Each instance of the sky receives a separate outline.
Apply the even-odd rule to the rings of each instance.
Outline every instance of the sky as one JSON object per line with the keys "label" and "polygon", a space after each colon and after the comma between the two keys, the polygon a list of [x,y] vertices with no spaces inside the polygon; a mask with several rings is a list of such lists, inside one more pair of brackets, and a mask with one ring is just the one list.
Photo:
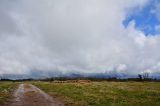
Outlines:
{"label": "sky", "polygon": [[19,75],[32,77],[39,76],[38,77],[52,75],[56,76],[72,73],[82,73],[86,74],[99,73],[103,73],[107,75],[112,73],[130,75],[135,75],[147,72],[154,76],[160,76],[160,4],[160,0],[0,0],[0,76],[8,75],[19,76]]}

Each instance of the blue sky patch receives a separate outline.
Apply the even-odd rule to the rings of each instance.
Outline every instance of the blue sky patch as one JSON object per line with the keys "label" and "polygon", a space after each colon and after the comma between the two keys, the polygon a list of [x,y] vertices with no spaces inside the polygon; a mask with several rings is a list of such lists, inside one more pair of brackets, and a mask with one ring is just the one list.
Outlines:
{"label": "blue sky patch", "polygon": [[139,30],[143,31],[146,36],[151,35],[153,35],[160,34],[160,31],[158,31],[156,30],[156,26],[160,25],[160,22],[157,18],[155,14],[156,13],[151,12],[155,9],[155,2],[152,2],[156,0],[153,0],[147,4],[142,10],[134,12],[128,16],[126,18],[123,22],[123,24],[126,28],[128,26],[131,21],[135,21],[135,27]]}

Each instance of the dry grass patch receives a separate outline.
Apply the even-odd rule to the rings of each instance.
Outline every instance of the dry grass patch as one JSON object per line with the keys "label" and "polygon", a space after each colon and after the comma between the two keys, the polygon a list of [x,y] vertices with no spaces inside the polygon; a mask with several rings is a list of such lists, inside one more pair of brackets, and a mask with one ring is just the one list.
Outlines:
{"label": "dry grass patch", "polygon": [[105,81],[103,82],[93,82],[82,84],[84,83],[56,83],[40,82],[36,82],[33,84],[37,86],[40,88],[51,95],[61,97],[66,101],[66,105],[71,106],[160,106],[160,83],[158,82],[109,82]]}
{"label": "dry grass patch", "polygon": [[37,92],[33,91],[27,91],[29,92],[25,92],[24,95],[27,96],[31,96],[31,97],[37,94]]}
{"label": "dry grass patch", "polygon": [[3,105],[5,104],[3,103],[5,103],[11,98],[12,98],[13,95],[12,94],[16,88],[17,87],[17,83],[9,82],[0,82],[0,106]]}

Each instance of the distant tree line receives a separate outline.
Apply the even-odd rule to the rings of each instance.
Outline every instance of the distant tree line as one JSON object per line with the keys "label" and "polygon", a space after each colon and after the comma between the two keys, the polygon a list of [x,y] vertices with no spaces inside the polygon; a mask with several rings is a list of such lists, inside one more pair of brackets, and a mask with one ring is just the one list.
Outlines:
{"label": "distant tree line", "polygon": [[149,77],[149,73],[145,72],[147,73],[139,74],[138,74],[137,78],[124,78],[126,79],[115,77],[107,77],[109,78],[101,77],[54,77],[39,79],[34,79],[30,78],[26,79],[20,79],[14,80],[5,78],[1,78],[0,81],[51,81],[49,82],[56,81],[61,81],[76,80],[83,80],[98,81],[158,81],[156,82],[160,81],[160,79],[152,78]]}

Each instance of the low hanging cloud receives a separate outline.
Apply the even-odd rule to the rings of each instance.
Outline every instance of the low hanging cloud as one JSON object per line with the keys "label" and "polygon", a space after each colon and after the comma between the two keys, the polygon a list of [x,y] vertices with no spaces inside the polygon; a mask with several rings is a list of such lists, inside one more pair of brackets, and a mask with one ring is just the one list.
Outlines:
{"label": "low hanging cloud", "polygon": [[0,64],[0,74],[23,75],[41,76],[41,74],[50,73],[60,73],[64,74],[71,73],[109,73],[113,72],[120,73],[124,73],[129,75],[142,73],[146,71],[152,73],[160,73],[160,54],[159,56],[160,48],[160,38],[158,35],[152,36],[147,36],[142,32],[135,28],[135,24],[134,20],[129,23],[128,27],[124,27],[123,22],[128,15],[136,11],[140,11],[150,0],[78,0],[14,0],[16,1],[8,0],[1,0],[0,3]]}

